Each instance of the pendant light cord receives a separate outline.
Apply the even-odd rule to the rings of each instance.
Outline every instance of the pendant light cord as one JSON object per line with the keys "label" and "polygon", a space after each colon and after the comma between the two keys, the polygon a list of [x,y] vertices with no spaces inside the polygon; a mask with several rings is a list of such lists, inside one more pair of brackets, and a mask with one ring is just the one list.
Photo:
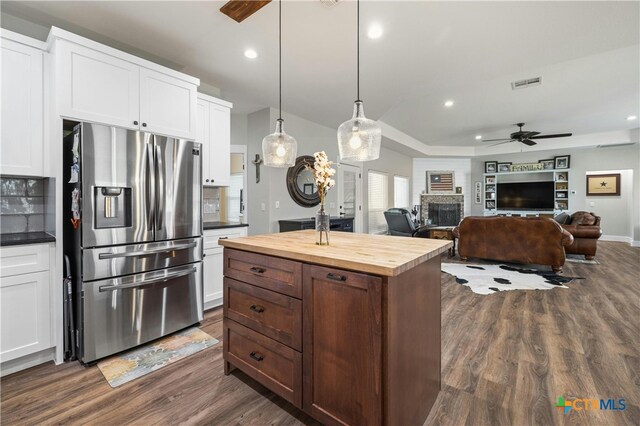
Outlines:
{"label": "pendant light cord", "polygon": [[360,29],[359,31],[360,25],[360,0],[357,0],[357,100],[360,100]]}
{"label": "pendant light cord", "polygon": [[282,56],[281,52],[282,36],[282,21],[281,4],[281,0],[279,0],[279,119],[282,120]]}

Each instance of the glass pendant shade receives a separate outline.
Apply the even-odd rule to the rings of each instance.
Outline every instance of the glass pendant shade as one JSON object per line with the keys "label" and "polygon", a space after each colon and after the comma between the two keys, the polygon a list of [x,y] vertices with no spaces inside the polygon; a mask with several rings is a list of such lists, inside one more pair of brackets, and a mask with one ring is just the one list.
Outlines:
{"label": "glass pendant shade", "polygon": [[294,166],[297,153],[297,142],[295,138],[289,135],[283,130],[283,119],[276,120],[276,128],[275,132],[264,137],[262,144],[263,157],[265,166],[282,168]]}
{"label": "glass pendant shade", "polygon": [[354,108],[353,117],[339,126],[337,134],[338,140],[340,159],[348,161],[369,161],[378,159],[380,154],[381,140],[382,133],[380,127],[376,121],[366,118],[364,114],[362,101],[358,100],[354,102]]}

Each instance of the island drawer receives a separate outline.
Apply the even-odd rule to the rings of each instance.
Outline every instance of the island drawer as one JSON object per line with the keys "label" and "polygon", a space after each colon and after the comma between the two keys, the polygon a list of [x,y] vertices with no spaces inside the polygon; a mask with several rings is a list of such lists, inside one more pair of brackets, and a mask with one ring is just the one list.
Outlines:
{"label": "island drawer", "polygon": [[239,368],[257,381],[296,406],[302,408],[302,357],[301,353],[258,333],[231,320],[226,320],[224,324],[224,360]]}
{"label": "island drawer", "polygon": [[224,278],[224,316],[289,346],[297,350],[302,351],[302,301],[288,296],[237,281],[230,278]]}
{"label": "island drawer", "polygon": [[302,297],[302,264],[298,262],[264,255],[226,248],[224,249],[224,276],[280,293],[301,299]]}

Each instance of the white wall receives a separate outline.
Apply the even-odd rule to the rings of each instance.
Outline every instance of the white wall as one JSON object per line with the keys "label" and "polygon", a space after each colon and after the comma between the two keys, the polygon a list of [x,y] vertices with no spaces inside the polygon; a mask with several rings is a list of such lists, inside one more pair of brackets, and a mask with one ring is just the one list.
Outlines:
{"label": "white wall", "polygon": [[426,171],[454,171],[455,177],[455,186],[462,187],[464,198],[464,215],[467,216],[471,214],[471,205],[475,196],[471,181],[471,158],[458,158],[433,157],[429,158],[413,158],[413,204],[420,204],[420,195],[426,188]]}

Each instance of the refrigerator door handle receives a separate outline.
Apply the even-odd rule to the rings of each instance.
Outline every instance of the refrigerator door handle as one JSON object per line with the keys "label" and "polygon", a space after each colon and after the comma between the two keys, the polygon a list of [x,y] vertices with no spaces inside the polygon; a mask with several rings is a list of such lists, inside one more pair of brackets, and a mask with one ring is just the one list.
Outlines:
{"label": "refrigerator door handle", "polygon": [[148,231],[153,231],[155,227],[156,203],[155,194],[156,182],[155,178],[154,155],[153,151],[154,147],[153,141],[146,144],[147,156],[147,163],[146,174],[147,179],[145,191],[146,191],[147,204],[149,208],[148,227]]}
{"label": "refrigerator door handle", "polygon": [[197,271],[197,267],[193,266],[193,267],[186,271],[182,271],[174,273],[166,274],[156,277],[148,279],[143,281],[126,284],[118,285],[107,285],[99,287],[99,292],[103,292],[110,291],[140,287],[150,284],[158,282],[164,282],[173,279],[185,276],[191,275]]}
{"label": "refrigerator door handle", "polygon": [[99,253],[98,258],[101,260],[118,258],[127,257],[135,257],[155,254],[187,249],[197,247],[196,241],[191,243],[181,244],[165,247],[154,249],[142,250],[125,252],[117,253]]}
{"label": "refrigerator door handle", "polygon": [[154,143],[155,155],[155,174],[156,172],[155,187],[157,192],[156,196],[157,198],[156,207],[157,211],[156,230],[161,230],[163,225],[164,217],[164,203],[166,202],[165,197],[165,181],[163,175],[164,170],[163,166],[162,153],[160,147]]}

